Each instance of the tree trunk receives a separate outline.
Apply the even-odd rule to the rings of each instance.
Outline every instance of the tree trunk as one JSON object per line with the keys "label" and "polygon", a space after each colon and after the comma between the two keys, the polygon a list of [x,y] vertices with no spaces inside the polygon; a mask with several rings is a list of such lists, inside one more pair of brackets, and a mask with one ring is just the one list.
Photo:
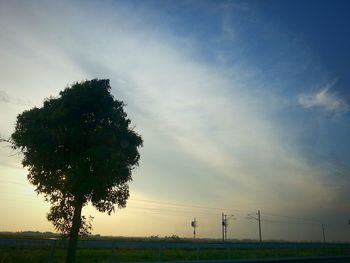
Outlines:
{"label": "tree trunk", "polygon": [[83,198],[78,198],[76,204],[75,204],[73,220],[71,229],[70,231],[68,248],[66,260],[66,263],[74,263],[75,261],[76,252],[78,237],[79,231],[81,224],[81,214],[83,203]]}

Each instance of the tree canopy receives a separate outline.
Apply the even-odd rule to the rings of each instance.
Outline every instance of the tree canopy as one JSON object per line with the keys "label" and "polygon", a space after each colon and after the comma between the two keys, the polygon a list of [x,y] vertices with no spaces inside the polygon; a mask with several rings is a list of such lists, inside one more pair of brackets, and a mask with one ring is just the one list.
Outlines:
{"label": "tree canopy", "polygon": [[95,80],[76,83],[60,92],[58,97],[52,97],[45,100],[43,106],[39,108],[35,107],[18,115],[15,130],[11,137],[12,144],[14,149],[20,149],[24,155],[22,163],[29,170],[28,179],[35,187],[36,192],[44,195],[46,200],[52,204],[48,217],[58,231],[70,234],[72,239],[72,232],[86,233],[91,226],[87,220],[81,216],[81,208],[89,202],[98,210],[109,214],[114,211],[116,205],[121,208],[126,206],[126,202],[129,196],[128,182],[132,180],[132,169],[138,165],[140,157],[138,149],[143,143],[141,136],[131,127],[131,122],[124,110],[124,103],[115,99],[111,94],[111,88],[108,80]]}

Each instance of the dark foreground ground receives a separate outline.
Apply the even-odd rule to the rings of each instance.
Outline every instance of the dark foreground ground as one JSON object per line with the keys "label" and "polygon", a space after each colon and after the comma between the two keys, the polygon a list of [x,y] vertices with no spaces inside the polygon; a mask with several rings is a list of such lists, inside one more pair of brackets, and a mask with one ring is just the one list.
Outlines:
{"label": "dark foreground ground", "polygon": [[[182,262],[187,261],[215,263],[246,262],[322,262],[350,262],[350,244],[316,243],[266,242],[262,244],[251,242],[229,242],[225,243],[217,242],[162,241],[122,240],[80,240],[77,252],[77,263],[138,262],[152,262],[167,261]],[[59,263],[64,262],[66,251],[66,241],[56,239],[12,238],[0,238],[0,263],[9,263],[26,262],[31,263],[52,262]]]}
{"label": "dark foreground ground", "polygon": [[[303,257],[297,258],[299,257],[291,258],[280,258],[258,259],[247,259],[239,260],[241,259],[235,260],[209,260],[195,261],[191,261],[191,263],[278,263],[276,262],[285,263],[314,263],[318,262],[323,263],[327,262],[342,263],[350,262],[350,256],[334,256],[332,257]],[[189,261],[172,261],[172,263],[186,263]]]}

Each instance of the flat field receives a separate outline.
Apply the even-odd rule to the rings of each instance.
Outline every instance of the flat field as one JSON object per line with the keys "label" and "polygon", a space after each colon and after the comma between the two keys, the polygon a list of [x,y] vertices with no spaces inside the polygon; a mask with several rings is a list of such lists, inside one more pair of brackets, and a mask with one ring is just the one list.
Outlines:
{"label": "flat field", "polygon": [[[90,240],[81,240],[77,252],[77,263],[118,262],[134,262],[184,260],[236,259],[276,258],[291,257],[334,256],[350,256],[350,244],[318,243],[299,243],[267,242],[260,245],[256,243],[232,242],[225,243],[195,242],[174,242],[160,241],[156,242],[152,241]],[[48,262],[57,263],[63,263],[66,255],[66,243],[57,240],[39,239],[14,239],[0,238],[0,263],[15,263],[19,262],[34,263]]]}

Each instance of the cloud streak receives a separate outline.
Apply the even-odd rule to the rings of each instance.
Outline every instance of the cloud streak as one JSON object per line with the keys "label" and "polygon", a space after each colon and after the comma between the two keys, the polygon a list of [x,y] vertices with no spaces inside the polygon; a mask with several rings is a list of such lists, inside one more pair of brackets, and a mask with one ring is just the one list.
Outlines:
{"label": "cloud streak", "polygon": [[27,101],[17,98],[12,97],[8,95],[8,93],[3,90],[0,90],[0,102],[11,103],[16,105],[27,106],[31,104]]}
{"label": "cloud streak", "polygon": [[9,96],[5,91],[1,90],[0,91],[0,101],[3,102],[10,102],[10,98]]}
{"label": "cloud streak", "polygon": [[300,106],[305,109],[309,109],[314,108],[323,110],[330,113],[344,113],[348,112],[349,108],[347,103],[336,95],[335,93],[331,93],[330,89],[334,86],[335,82],[333,81],[315,93],[309,94],[300,94],[297,99]]}

